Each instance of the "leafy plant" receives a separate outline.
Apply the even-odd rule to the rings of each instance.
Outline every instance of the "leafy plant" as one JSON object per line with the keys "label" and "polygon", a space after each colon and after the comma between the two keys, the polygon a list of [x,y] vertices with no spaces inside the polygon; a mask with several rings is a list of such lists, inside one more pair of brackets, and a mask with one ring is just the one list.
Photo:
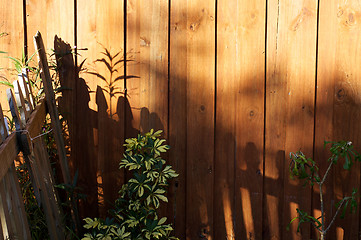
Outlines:
{"label": "leafy plant", "polygon": [[15,69],[17,72],[18,73],[22,73],[23,69],[27,69],[30,71],[38,71],[38,69],[31,66],[30,63],[31,63],[33,58],[36,54],[35,52],[32,56],[31,55],[28,59],[23,50],[21,58],[17,58],[11,57],[9,56],[8,58],[13,61],[15,68]]}
{"label": "leafy plant", "polygon": [[57,188],[63,190],[66,195],[66,200],[61,203],[63,207],[66,211],[64,211],[65,213],[64,219],[66,226],[66,231],[67,239],[78,239],[76,231],[79,217],[78,214],[77,201],[83,199],[87,198],[86,197],[85,195],[81,193],[81,188],[77,186],[78,176],[78,171],[76,171],[73,181],[71,184],[62,183],[55,186]]}
{"label": "leafy plant", "polygon": [[290,176],[295,177],[301,180],[304,180],[304,186],[307,185],[314,186],[316,183],[319,187],[320,196],[321,216],[317,217],[317,218],[300,209],[297,208],[298,216],[291,220],[290,224],[297,219],[299,220],[297,231],[299,231],[301,223],[309,223],[316,228],[320,235],[321,240],[325,239],[326,234],[334,222],[340,211],[342,210],[341,218],[343,218],[348,208],[350,208],[350,212],[355,212],[357,205],[357,190],[354,188],[350,196],[346,196],[336,204],[336,211],[330,222],[327,224],[325,220],[324,202],[323,195],[323,186],[329,174],[332,167],[338,163],[340,159],[344,159],[343,169],[350,170],[354,162],[361,160],[360,154],[355,151],[351,142],[344,141],[334,142],[329,142],[325,141],[324,146],[331,144],[330,150],[331,154],[330,158],[328,159],[329,165],[324,175],[322,177],[319,173],[319,168],[314,160],[305,156],[301,151],[294,153],[290,153],[291,164],[290,165]]}
{"label": "leafy plant", "polygon": [[95,218],[95,219],[88,218],[84,219],[86,223],[85,228],[92,231],[86,234],[82,240],[99,239],[115,239],[132,240],[155,239],[178,239],[170,236],[173,229],[171,225],[166,223],[166,217],[160,218],[157,212],[161,202],[167,202],[166,191],[169,179],[179,176],[170,165],[166,165],[166,161],[159,156],[168,150],[169,146],[164,144],[165,140],[160,138],[162,131],[155,132],[152,130],[143,136],[139,134],[137,138],[127,139],[124,145],[126,148],[123,158],[120,163],[120,168],[124,168],[132,173],[132,177],[119,191],[120,197],[116,200],[114,209],[110,211],[112,218],[102,219]]}

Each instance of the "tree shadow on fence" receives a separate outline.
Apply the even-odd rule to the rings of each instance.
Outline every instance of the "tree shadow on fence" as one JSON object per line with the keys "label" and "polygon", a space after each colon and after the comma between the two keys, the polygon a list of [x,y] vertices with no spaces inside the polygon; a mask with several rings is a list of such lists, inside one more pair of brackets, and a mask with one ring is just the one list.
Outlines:
{"label": "tree shadow on fence", "polygon": [[[162,129],[163,125],[157,114],[144,107],[140,109],[142,119],[151,119],[152,124],[148,124],[148,121],[141,121],[140,129],[132,128],[133,119],[131,106],[124,90],[121,85],[125,78],[122,74],[121,64],[125,63],[120,51],[113,55],[106,47],[102,53],[103,58],[95,60],[94,64],[102,64],[99,72],[96,67],[91,70],[84,68],[84,61],[77,67],[74,63],[71,46],[56,37],[55,42],[55,50],[58,56],[59,77],[63,90],[62,97],[59,101],[60,111],[67,121],[69,134],[68,143],[70,147],[69,158],[72,173],[79,171],[78,186],[87,197],[79,202],[80,218],[105,216],[118,196],[118,192],[128,177],[124,171],[119,169],[119,163],[122,157],[124,140],[128,137],[135,137],[140,131],[145,132],[155,127]],[[89,87],[86,80],[87,76],[96,77],[99,81],[94,92]],[[89,108],[91,94],[95,94],[96,110]],[[139,77],[135,76],[127,76],[128,81]],[[80,72],[84,78],[80,77]]]}
{"label": "tree shadow on fence", "polygon": [[[65,106],[74,106],[73,112],[75,125],[70,125],[71,137],[74,138],[72,145],[73,169],[82,169],[80,173],[79,185],[85,188],[84,192],[89,196],[83,204],[83,216],[97,216],[99,195],[100,193],[106,207],[101,207],[100,213],[104,214],[106,209],[110,207],[120,185],[125,179],[124,173],[118,173],[118,165],[121,154],[121,146],[125,137],[135,136],[140,131],[146,132],[155,125],[163,127],[164,125],[157,114],[146,108],[140,108],[140,129],[126,127],[132,126],[132,109],[128,97],[120,92],[117,96],[111,94],[112,85],[108,79],[96,71],[89,74],[97,77],[102,82],[109,85],[99,84],[94,92],[89,89],[85,79],[79,78],[78,73],[69,80],[78,82],[71,88],[76,90],[76,97],[73,90],[69,97],[63,92],[64,101],[71,99]],[[295,205],[305,210],[303,206],[307,199],[312,202],[309,194],[302,195],[302,189],[299,184],[290,184],[287,172],[288,163],[284,145],[273,149],[266,164],[266,168],[273,168],[274,172],[279,172],[278,176],[267,176],[264,169],[260,169],[263,161],[262,156],[257,157],[262,150],[256,143],[248,142],[240,146],[236,145],[238,136],[228,130],[224,130],[226,144],[235,143],[234,155],[226,157],[222,155],[221,164],[230,164],[225,169],[229,171],[221,174],[234,176],[234,181],[228,184],[235,187],[227,192],[214,192],[211,199],[201,199],[199,204],[195,202],[195,205],[204,207],[205,203],[214,200],[213,213],[209,213],[212,218],[220,216],[224,221],[216,221],[212,230],[217,237],[217,232],[234,234],[234,239],[269,239],[279,236],[282,240],[295,233],[293,228],[292,233],[286,232],[286,227],[291,218],[291,212],[295,211]],[[173,217],[172,221],[177,222],[176,218],[184,220],[184,212],[177,211],[177,207],[181,210],[192,208],[184,203],[179,204],[179,200],[174,200],[174,195],[180,199],[186,199],[190,196],[185,196],[187,181],[187,176],[180,176],[178,180],[173,183],[170,200],[171,214],[167,217]],[[185,165],[187,154],[186,143],[179,143],[182,138],[171,132],[169,136],[176,149],[184,158],[171,154],[175,163],[180,165]],[[206,224],[199,224],[199,238],[205,238],[213,219],[208,219]],[[89,108],[90,94],[96,94],[97,112]],[[198,220],[207,217],[204,213],[193,207],[192,217]],[[115,112],[109,111],[111,102],[116,99],[115,104],[116,108]],[[216,166],[214,173],[215,183],[219,180],[217,177],[219,173]],[[298,116],[291,116],[288,124],[292,124]],[[243,98],[247,92],[252,92],[252,89],[242,89]],[[309,235],[310,229],[304,226],[305,236]],[[261,184],[260,191],[255,191],[255,184]],[[178,230],[176,225],[176,231],[186,234],[186,228]],[[185,77],[177,76],[177,80],[186,81]],[[246,231],[253,228],[257,230],[253,233]],[[103,60],[97,59],[98,63],[106,64]],[[187,169],[184,174],[190,174],[191,169]],[[237,152],[243,152],[242,156],[236,156]],[[175,119],[175,121],[183,121],[183,115],[181,119]],[[119,78],[118,84],[125,78]],[[232,166],[236,171],[228,170]],[[317,203],[312,207],[318,209]],[[230,177],[225,181],[233,181]],[[264,232],[257,232],[260,228]],[[181,129],[186,132],[186,127]],[[99,189],[93,187],[99,185]],[[311,208],[311,204],[306,207]]]}
{"label": "tree shadow on fence", "polygon": [[[99,123],[103,127],[108,127],[115,131],[117,126],[108,117],[106,111],[107,106],[104,95],[101,89],[97,89],[97,103],[100,111],[97,112],[89,108],[90,96],[92,92],[89,88],[84,78],[79,77],[79,72],[84,70],[83,67],[84,62],[79,66],[75,66],[71,46],[60,39],[55,38],[55,49],[59,73],[60,82],[63,89],[62,97],[59,101],[59,110],[66,120],[68,125],[69,137],[67,141],[70,147],[69,160],[69,165],[74,176],[77,170],[79,174],[77,185],[82,193],[86,195],[85,199],[80,200],[79,208],[80,216],[83,217],[87,216],[91,217],[95,217],[99,216],[99,208],[98,203],[99,199],[98,192],[104,193],[104,190],[99,190],[98,181],[101,176],[98,171],[98,149],[102,148],[102,157],[106,157],[109,152],[110,148],[103,148],[107,145],[103,138],[99,142]],[[100,187],[103,186],[105,180],[100,179]],[[113,167],[115,164],[109,161],[109,165]],[[101,132],[100,137],[105,136]],[[104,119],[104,111],[106,116]]]}

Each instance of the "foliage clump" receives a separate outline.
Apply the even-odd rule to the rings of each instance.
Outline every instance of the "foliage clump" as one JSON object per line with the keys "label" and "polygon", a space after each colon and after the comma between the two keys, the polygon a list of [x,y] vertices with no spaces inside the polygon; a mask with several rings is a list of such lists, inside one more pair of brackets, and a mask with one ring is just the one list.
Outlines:
{"label": "foliage clump", "polygon": [[325,218],[323,191],[323,184],[325,183],[326,179],[330,172],[331,168],[339,162],[339,160],[344,159],[343,169],[350,170],[355,161],[361,161],[361,155],[355,151],[351,141],[329,142],[325,141],[324,146],[331,143],[330,150],[331,155],[328,160],[329,165],[324,175],[322,177],[319,172],[319,168],[316,162],[312,159],[307,157],[300,151],[294,153],[290,153],[291,164],[290,165],[290,177],[295,177],[301,180],[304,180],[304,186],[308,184],[311,186],[318,185],[320,194],[320,198],[321,216],[317,217],[308,214],[307,212],[297,208],[298,216],[291,221],[290,224],[297,219],[299,220],[297,231],[299,231],[301,223],[310,223],[319,232],[321,240],[325,239],[326,234],[334,222],[337,216],[340,212],[342,210],[341,218],[343,218],[348,208],[349,208],[350,212],[355,212],[357,207],[357,189],[354,188],[351,195],[343,197],[336,205],[336,211],[327,225]]}
{"label": "foliage clump", "polygon": [[166,223],[167,218],[158,216],[157,209],[159,208],[161,201],[167,202],[166,191],[169,179],[179,176],[170,165],[166,165],[166,161],[161,157],[161,153],[165,153],[170,147],[164,144],[165,140],[160,138],[162,131],[155,132],[152,130],[144,135],[139,134],[137,138],[131,138],[126,140],[124,157],[120,163],[120,168],[124,168],[132,173],[132,178],[125,184],[124,184],[119,192],[120,197],[116,200],[114,209],[110,211],[112,218],[103,219],[95,218],[94,219],[88,218],[84,219],[86,223],[84,227],[90,230],[90,233],[86,233],[82,240],[102,239],[141,240],[146,239],[158,239],[162,240],[169,239],[178,239],[170,235],[173,230],[171,225]]}

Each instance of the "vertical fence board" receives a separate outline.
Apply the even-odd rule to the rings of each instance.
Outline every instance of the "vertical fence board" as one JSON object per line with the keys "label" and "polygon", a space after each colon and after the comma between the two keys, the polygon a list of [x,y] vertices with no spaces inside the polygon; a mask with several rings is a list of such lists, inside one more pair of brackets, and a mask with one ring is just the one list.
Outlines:
{"label": "vertical fence board", "polygon": [[257,220],[262,218],[262,207],[263,161],[264,89],[265,31],[265,1],[218,1],[217,46],[217,82],[216,147],[214,221],[215,231],[215,239],[224,239],[226,235],[228,239],[260,239],[262,235],[262,221]]}
{"label": "vertical fence board", "polygon": [[168,121],[168,9],[169,4],[168,0],[149,1],[133,0],[127,1],[127,60],[129,61],[127,65],[127,88],[132,114],[127,118],[128,125],[144,133],[148,131],[152,128],[157,129],[163,129],[167,137]]}
{"label": "vertical fence board", "polygon": [[172,0],[170,7],[170,44],[169,48],[170,52],[169,59],[169,119],[169,144],[171,147],[169,154],[170,163],[179,174],[172,191],[173,197],[170,201],[173,211],[173,217],[172,221],[175,228],[175,236],[181,239],[186,239],[186,172],[187,126],[187,53],[186,49],[187,39],[187,16],[186,7],[183,0]]}
{"label": "vertical fence board", "polygon": [[187,160],[187,188],[186,192],[187,198],[186,222],[187,226],[187,239],[197,239],[202,238],[213,239],[213,191],[214,169],[214,128],[215,94],[215,13],[216,1],[189,0],[185,3],[187,7],[187,42],[186,46],[187,52]]}
{"label": "vertical fence board", "polygon": [[11,206],[10,214],[16,230],[15,234],[15,238],[24,239],[30,239],[31,237],[29,229],[27,217],[23,201],[21,201],[22,195],[19,183],[16,174],[15,166],[16,165],[12,164],[8,171],[7,175],[5,176],[6,182],[6,188],[8,191],[9,197],[8,201],[8,205]]}
{"label": "vertical fence board", "polygon": [[240,22],[238,17],[241,13],[237,1],[218,1],[217,11],[217,83],[216,94],[217,98],[216,107],[216,129],[214,175],[215,179],[214,186],[214,192],[216,193],[214,197],[214,223],[214,239],[236,239],[235,218],[236,220],[235,204],[238,205],[235,200],[235,174],[238,170],[235,170],[236,164],[236,136],[235,132],[236,120],[236,95],[237,81],[239,76],[240,69],[238,68],[240,52],[237,51],[238,35],[237,26]]}
{"label": "vertical fence board", "polygon": [[262,209],[257,206],[262,206],[263,138],[263,115],[265,32],[265,1],[254,2],[224,1],[218,1],[217,46],[217,102],[216,139],[215,192],[215,223],[215,239],[222,239],[226,236],[230,239],[262,238],[262,221],[255,221],[255,216],[262,218]]}
{"label": "vertical fence board", "polygon": [[[14,63],[9,59],[3,57],[7,55],[13,57],[20,58],[21,56],[24,45],[23,24],[23,4],[21,0],[1,0],[0,11],[0,51],[6,52],[6,54],[0,54],[0,81],[4,81],[6,79],[11,82],[15,79],[14,72]],[[4,104],[7,102],[5,91],[8,86],[0,85],[0,102],[3,106],[5,110],[9,110],[8,104]],[[8,69],[13,69],[9,72]]]}
{"label": "vertical fence board", "polygon": [[[297,224],[291,225],[291,231],[286,231],[286,227],[291,219],[296,216],[296,207],[310,212],[311,200],[311,193],[309,188],[303,189],[299,183],[290,180],[288,171],[289,161],[288,157],[289,152],[301,150],[308,156],[312,156],[313,141],[314,101],[316,42],[317,10],[317,1],[269,1],[268,6],[267,72],[266,101],[266,118],[265,193],[265,238],[290,239],[300,239],[301,235],[296,234]],[[302,238],[309,238],[310,231],[307,225],[302,230]]]}
{"label": "vertical fence board", "polygon": [[[141,72],[140,65],[140,51],[141,43],[140,45],[141,37],[141,19],[140,17],[141,13],[140,8],[141,10],[140,0],[126,0],[126,20],[127,18],[126,27],[126,48],[127,64],[126,68],[127,86],[127,97],[130,108],[130,111],[126,111],[126,138],[133,137],[139,131],[140,123],[140,89],[141,85],[140,72]],[[145,41],[142,41],[143,45],[146,45]]]}
{"label": "vertical fence board", "polygon": [[[127,67],[127,85],[130,107],[132,114],[127,117],[126,124],[130,130],[127,137],[133,134],[133,138],[136,129],[145,134],[151,129],[164,130],[163,137],[168,138],[168,28],[169,4],[168,0],[147,1],[147,0],[127,1],[127,34],[128,38],[127,45],[127,57],[129,61]],[[166,208],[161,206],[161,215],[166,214]]]}
{"label": "vertical fence board", "polygon": [[34,158],[31,164],[33,172],[35,173],[35,177],[38,179],[40,184],[38,185],[41,191],[40,193],[41,195],[42,205],[46,218],[47,225],[51,239],[64,239],[64,228],[62,216],[60,209],[59,211],[60,203],[57,194],[54,187],[54,180],[52,174],[52,169],[50,165],[49,158],[43,139],[37,139],[35,143],[33,142]]}
{"label": "vertical fence board", "polygon": [[[313,121],[316,121],[315,160],[327,158],[327,154],[322,148],[323,140],[351,140],[355,145],[360,144],[360,98],[358,92],[361,86],[358,82],[359,44],[359,12],[361,7],[357,1],[321,1],[320,16],[317,104],[316,119],[314,113],[316,50],[317,2],[310,0],[298,1],[268,0],[267,39],[267,57],[265,62],[265,1],[233,1],[127,0],[125,10],[123,1],[91,1],[77,0],[77,34],[79,46],[89,48],[87,52],[79,52],[86,61],[86,69],[74,85],[74,125],[75,142],[73,156],[78,161],[74,166],[80,170],[80,185],[88,196],[82,212],[88,216],[97,216],[97,200],[113,202],[124,176],[117,168],[121,156],[121,146],[125,137],[134,137],[137,131],[145,132],[152,128],[163,129],[171,144],[170,162],[181,175],[171,188],[169,212],[176,229],[176,236],[190,239],[257,238],[301,239],[295,232],[297,224],[292,224],[290,233],[285,230],[288,223],[296,214],[296,207],[310,211],[310,190],[300,188],[298,182],[288,179],[288,152],[300,150],[312,157],[313,137]],[[55,33],[73,44],[74,38],[74,5],[74,1],[42,1],[26,0],[28,40],[39,30],[44,31],[45,46],[50,47]],[[6,1],[0,7],[0,31],[10,34],[0,38],[0,50],[9,52],[11,56],[20,57],[23,44],[22,1]],[[360,188],[360,165],[356,165],[350,175],[344,176],[339,168],[334,171],[336,175],[326,187],[328,201],[335,201],[355,187]],[[335,239],[357,238],[360,217],[355,215],[346,220],[339,220],[329,236]],[[265,170],[263,166],[264,93],[266,97]],[[127,57],[127,79],[124,83],[124,62],[115,63],[123,58],[125,50]],[[310,228],[303,227],[302,238],[310,238]],[[1,68],[12,67],[8,60],[0,59]],[[317,194],[314,200],[314,213],[319,214]],[[264,92],[264,66],[266,62],[266,92]],[[127,49],[123,49],[125,30],[127,37]],[[328,220],[335,209],[327,208]],[[217,38],[216,33],[216,2],[218,11]],[[321,170],[327,168],[327,162],[321,162]],[[101,206],[101,213],[105,214],[108,206]],[[129,95],[123,96],[125,84]],[[29,54],[35,52],[30,43]],[[168,60],[170,69],[168,86]],[[261,178],[264,170],[264,187]],[[338,198],[331,198],[334,192]]]}
{"label": "vertical fence board", "polygon": [[[119,163],[122,156],[122,145],[124,141],[124,94],[124,19],[123,1],[113,0],[114,1],[101,2],[97,3],[97,24],[96,29],[97,35],[96,39],[98,43],[97,48],[97,57],[95,65],[96,69],[96,73],[105,77],[106,81],[101,81],[98,77],[98,84],[96,92],[96,100],[98,108],[98,173],[101,176],[105,203],[105,211],[113,204],[118,195],[117,193],[124,181],[124,176],[123,171],[119,170]],[[105,62],[110,66],[106,66]]]}
{"label": "vertical fence board", "polygon": [[[88,71],[81,75],[83,79],[81,79],[82,86],[78,86],[77,91],[81,91],[90,97],[89,108],[84,108],[91,119],[87,126],[88,131],[92,131],[90,144],[96,147],[91,155],[96,155],[97,163],[94,167],[98,181],[99,189],[99,199],[102,204],[100,213],[104,215],[115,199],[120,186],[124,182],[123,172],[118,169],[118,165],[122,155],[122,144],[124,141],[124,87],[124,16],[123,1],[114,0],[105,2],[95,1],[78,1],[78,44],[89,49],[82,54],[87,59],[85,65]],[[89,104],[83,101],[79,103],[83,105]],[[85,88],[85,84],[89,87],[89,91]],[[82,108],[79,104],[77,108]]]}
{"label": "vertical fence board", "polygon": [[32,43],[33,36],[39,31],[43,34],[44,44],[48,53],[51,54],[50,49],[54,49],[53,44],[55,34],[61,37],[73,45],[74,45],[74,0],[28,0],[26,3],[27,23],[27,27],[28,51],[29,57],[35,53],[34,45]]}
{"label": "vertical fence board", "polygon": [[76,87],[74,113],[74,118],[78,120],[74,124],[74,150],[73,155],[76,160],[74,163],[75,167],[79,172],[78,185],[83,188],[87,198],[84,202],[79,202],[79,214],[81,218],[87,215],[93,217],[98,216],[99,210],[98,206],[97,157],[97,113],[96,115],[97,107],[94,93],[96,90],[99,81],[97,77],[87,73],[87,71],[92,71],[91,67],[97,58],[97,43],[96,38],[97,34],[96,30],[97,22],[96,1],[83,1],[79,0],[76,7],[77,45],[80,48],[87,48],[87,51],[79,52],[82,56],[78,58],[78,63],[85,61],[83,66],[84,70],[79,73],[79,77],[76,75]]}
{"label": "vertical fence board", "polygon": [[165,137],[167,136],[168,122],[168,4],[168,0],[149,1],[145,0],[141,1],[140,16],[140,54],[140,90],[139,88],[140,106],[140,129],[142,133],[146,132],[153,128],[157,130],[163,128]]}
{"label": "vertical fence board", "polygon": [[14,217],[10,217],[11,205],[9,207],[9,194],[7,190],[8,183],[6,174],[2,180],[1,179],[0,186],[1,208],[0,217],[1,217],[2,225],[3,230],[6,237],[11,236],[11,237],[15,235],[16,230],[14,226],[13,227],[13,223],[12,219],[14,219]]}
{"label": "vertical fence board", "polygon": [[[360,52],[360,37],[361,31],[360,18],[361,4],[357,1],[321,1],[320,6],[319,33],[319,42],[317,104],[316,141],[316,157],[322,161],[321,169],[324,173],[328,165],[327,159],[328,155],[328,151],[323,149],[323,140],[330,140],[334,141],[345,140],[352,141],[358,151],[360,151],[361,137],[361,129],[360,125],[361,115],[360,105],[361,101],[360,93],[361,87],[360,81],[361,73],[359,65],[361,61]],[[346,174],[342,168],[343,162],[342,160],[337,168],[332,171],[325,189],[327,193],[325,202],[326,206],[326,218],[328,223],[336,210],[334,204],[344,196],[350,195],[353,188],[360,189],[360,168],[359,164],[354,165],[350,173]],[[343,220],[337,219],[336,224],[328,235],[329,239],[355,239],[359,238],[359,216],[356,214],[348,214]]]}

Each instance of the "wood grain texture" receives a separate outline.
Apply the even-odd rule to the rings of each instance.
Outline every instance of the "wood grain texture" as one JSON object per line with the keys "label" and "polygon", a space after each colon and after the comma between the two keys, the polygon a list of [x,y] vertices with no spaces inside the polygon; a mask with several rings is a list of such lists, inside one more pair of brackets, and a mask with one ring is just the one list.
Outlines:
{"label": "wood grain texture", "polygon": [[262,238],[262,213],[261,204],[262,206],[263,162],[264,88],[265,74],[264,70],[265,48],[265,21],[266,7],[264,1],[218,1],[217,46],[217,96],[216,131],[215,188],[214,211],[215,239],[258,239]]}
{"label": "wood grain texture", "polygon": [[186,187],[187,137],[187,53],[186,49],[187,41],[187,10],[182,0],[172,0],[170,11],[170,37],[169,48],[170,52],[169,59],[170,66],[169,67],[169,144],[172,148],[169,152],[169,157],[170,163],[179,175],[176,181],[172,184],[171,189],[173,196],[169,203],[173,209],[173,219],[171,220],[175,229],[175,236],[181,239],[186,239]]}
{"label": "wood grain texture", "polygon": [[[140,87],[141,82],[140,75],[141,69],[140,62],[141,20],[141,0],[127,0],[126,5],[127,6],[126,13],[126,65],[126,73],[127,97],[131,110],[126,112],[126,138],[133,137],[139,132],[140,124],[140,109],[141,111],[140,102]],[[146,45],[145,41],[142,45]]]}
{"label": "wood grain texture", "polygon": [[6,139],[0,146],[0,154],[2,163],[2,167],[0,169],[0,179],[2,179],[5,175],[8,169],[11,165],[16,157],[18,155],[19,151],[17,143],[16,134],[14,133],[9,136]]}
{"label": "wood grain texture", "polygon": [[[102,203],[100,207],[101,214],[105,215],[112,204],[117,197],[117,193],[121,185],[124,181],[124,173],[117,168],[122,155],[122,145],[124,141],[124,118],[125,113],[124,90],[124,1],[113,0],[104,2],[98,1],[78,1],[78,13],[77,17],[78,21],[78,45],[88,48],[88,51],[82,53],[83,59],[87,59],[84,66],[86,67],[87,71],[81,73],[81,79],[82,85],[76,90],[88,96],[88,101],[81,101],[78,105],[77,109],[84,108],[89,119],[84,130],[84,134],[90,134],[85,131],[91,131],[88,144],[95,147],[91,152],[87,153],[92,159],[95,158],[92,168],[95,172],[99,188],[99,199]],[[83,166],[87,162],[82,162],[79,166]],[[92,178],[95,176],[90,176],[87,178]],[[97,203],[92,200],[93,204]],[[78,128],[82,128],[79,124]]]}
{"label": "wood grain texture", "polygon": [[[98,200],[113,202],[125,173],[117,173],[124,139],[153,128],[164,130],[172,148],[169,154],[169,161],[180,174],[179,178],[171,184],[167,217],[175,226],[175,235],[183,239],[222,239],[226,238],[286,239],[315,238],[308,227],[302,228],[302,236],[295,233],[297,224],[292,224],[290,233],[284,229],[296,213],[296,207],[311,210],[310,191],[299,187],[299,183],[288,179],[288,152],[300,150],[311,157],[313,144],[315,145],[315,160],[321,159],[321,172],[327,167],[327,153],[322,146],[324,140],[350,140],[357,146],[360,142],[360,95],[359,73],[360,53],[360,4],[355,0],[342,1],[338,0],[320,1],[318,52],[318,73],[316,67],[317,1],[307,0],[288,1],[284,0],[253,1],[219,0],[202,1],[198,0],[157,0],[97,1],[76,0],[78,15],[74,16],[74,1],[44,0],[26,2],[29,40],[39,28],[44,34],[44,41],[49,49],[56,33],[70,43],[70,48],[75,44],[74,19],[78,19],[76,32],[78,47],[89,51],[80,51],[79,63],[86,59],[85,68],[79,78],[74,71],[72,86],[74,93],[66,104],[75,103],[73,110],[74,128],[72,132],[75,142],[73,156],[78,161],[73,167],[80,170],[79,184],[89,197],[82,210],[87,216],[98,217]],[[22,1],[3,0],[1,7],[0,32],[9,30],[9,35],[0,38],[0,50],[8,51],[11,56],[20,57],[23,44],[22,17],[12,12],[22,12]],[[349,175],[344,175],[341,169],[334,169],[335,176],[326,186],[327,200],[335,202],[354,187],[360,188],[360,165],[356,166]],[[359,213],[345,220],[339,220],[328,236],[332,239],[357,239],[360,224]],[[0,148],[9,157],[17,153],[14,135],[6,140],[14,142],[8,150]],[[314,119],[315,80],[317,74],[317,111]],[[313,201],[314,213],[319,213],[317,189]],[[0,58],[0,68],[11,67],[10,61]],[[100,211],[103,216],[110,205],[101,205]],[[126,82],[124,67],[124,51],[127,55]],[[328,220],[335,209],[327,208]],[[316,123],[315,144],[313,140],[314,120]],[[266,4],[268,18],[265,30]],[[35,52],[30,44],[29,53]],[[266,75],[266,92],[263,86]],[[124,97],[125,85],[128,95]],[[264,129],[266,135],[263,147]]]}
{"label": "wood grain texture", "polygon": [[[21,58],[22,52],[24,46],[23,21],[22,15],[23,9],[23,5],[21,0],[5,0],[1,1],[0,10],[0,34],[4,33],[0,37],[0,51],[6,52],[6,54],[0,54],[0,81],[7,79],[10,83],[17,78],[13,75],[17,74],[16,73],[13,61],[7,58],[3,58],[6,56],[9,56],[17,58]],[[0,102],[3,106],[4,110],[9,110],[5,91],[8,86],[0,85]]]}
{"label": "wood grain texture", "polygon": [[187,228],[187,239],[197,239],[202,238],[213,239],[214,228],[213,223],[213,202],[214,160],[214,134],[215,88],[215,15],[216,1],[211,1],[190,0],[186,2],[187,21],[187,43],[184,50],[187,51],[187,126],[187,186],[186,190],[187,200],[186,220]]}
{"label": "wood grain texture", "polygon": [[7,176],[3,176],[1,181],[0,184],[0,188],[1,206],[0,217],[1,215],[2,227],[6,238],[7,237],[12,237],[15,235],[16,231],[14,220],[15,218],[10,215],[12,213],[12,209],[10,196],[8,191],[7,190],[9,184],[7,178]]}
{"label": "wood grain texture", "polygon": [[74,46],[74,1],[70,0],[27,0],[26,3],[26,15],[27,26],[28,52],[29,56],[33,55],[35,51],[34,45],[32,44],[32,40],[38,30],[43,34],[44,45],[46,48],[45,50],[50,53],[50,49],[54,49],[53,44],[55,34],[65,39]]}
{"label": "wood grain texture", "polygon": [[168,126],[168,28],[168,20],[169,0],[163,0],[151,1],[131,0],[127,2],[127,57],[128,61],[127,70],[127,87],[130,105],[133,113],[127,121],[133,123],[132,127],[139,130],[144,133],[152,129],[163,129],[165,138],[167,136]]}
{"label": "wood grain texture", "polygon": [[14,235],[9,238],[31,239],[27,217],[25,210],[24,203],[22,200],[22,195],[18,179],[17,177],[14,162],[10,167],[5,177],[2,181],[6,184],[7,194],[8,194],[7,199],[8,208],[10,212],[11,219],[11,223],[15,230]]}
{"label": "wood grain texture", "polygon": [[54,90],[53,91],[52,81],[53,81],[51,77],[47,60],[46,53],[43,41],[40,32],[37,32],[34,39],[35,48],[38,54],[40,72],[44,88],[45,96],[49,114],[51,118],[51,122],[52,128],[54,132],[54,136],[57,146],[57,152],[58,152],[62,175],[64,182],[68,184],[72,183],[69,171],[68,163],[66,154],[65,149],[64,139],[62,135],[62,127],[60,123],[58,110],[56,106]]}
{"label": "wood grain texture", "polygon": [[[317,116],[316,120],[315,157],[321,161],[321,171],[324,172],[328,164],[326,160],[329,155],[327,149],[323,149],[323,141],[328,140],[336,141],[343,140],[352,141],[358,151],[360,151],[361,138],[360,131],[360,126],[361,112],[359,107],[361,99],[359,93],[361,89],[360,79],[361,73],[359,66],[361,60],[360,53],[360,39],[361,27],[359,14],[361,10],[361,4],[357,1],[335,1],[321,1],[320,5],[318,58],[317,91]],[[342,168],[343,161],[341,161],[338,167],[333,169],[332,174],[328,180],[326,187],[326,220],[329,221],[336,209],[328,202],[338,202],[342,197],[350,194],[353,188],[360,189],[360,168],[359,164],[354,165],[350,173],[345,173]],[[359,216],[350,214],[342,220],[338,219],[335,225],[328,234],[329,239],[358,239],[360,220]],[[316,197],[315,201],[319,201]]]}
{"label": "wood grain texture", "polygon": [[303,229],[301,235],[297,234],[297,224],[293,224],[290,231],[284,231],[291,219],[296,217],[296,207],[310,212],[311,200],[311,193],[308,188],[302,189],[300,183],[289,179],[288,168],[289,164],[288,153],[300,150],[308,156],[312,156],[313,140],[314,102],[317,17],[317,3],[313,1],[290,1],[268,1],[267,57],[266,109],[265,168],[264,193],[265,205],[264,238],[275,239],[291,239],[309,238],[310,230],[306,225]]}
{"label": "wood grain texture", "polygon": [[49,158],[44,141],[44,140],[40,138],[33,142],[34,150],[33,155],[35,160],[31,163],[34,173],[35,177],[39,180],[39,187],[41,190],[41,194],[42,206],[45,214],[47,227],[49,232],[50,237],[52,240],[61,239],[65,239],[64,233],[63,216],[59,208],[60,204],[59,199],[55,190],[54,185],[55,183],[52,174],[52,169],[50,166]]}

